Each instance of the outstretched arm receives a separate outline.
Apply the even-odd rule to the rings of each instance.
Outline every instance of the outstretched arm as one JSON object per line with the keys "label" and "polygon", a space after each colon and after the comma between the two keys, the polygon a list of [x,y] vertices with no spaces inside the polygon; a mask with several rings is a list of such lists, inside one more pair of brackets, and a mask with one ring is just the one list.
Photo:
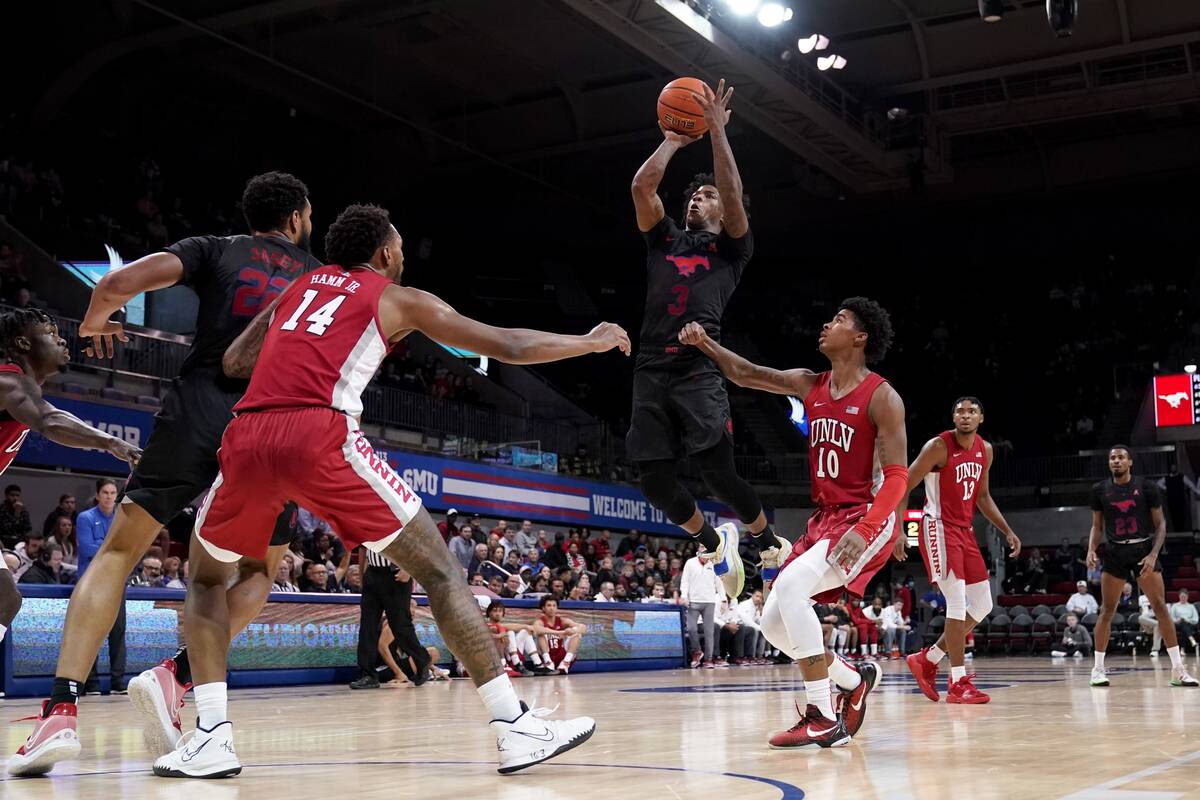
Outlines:
{"label": "outstretched arm", "polygon": [[182,279],[184,272],[183,262],[175,255],[168,252],[159,252],[146,256],[120,268],[111,270],[100,278],[92,293],[88,309],[80,325],[79,336],[92,338],[92,345],[86,349],[87,355],[99,358],[110,358],[115,354],[114,337],[123,343],[128,341],[121,324],[109,319],[138,294],[172,286]]}
{"label": "outstretched arm", "polygon": [[1011,550],[1011,557],[1015,558],[1019,555],[1021,548],[1021,541],[1007,522],[990,494],[989,482],[990,468],[993,461],[993,448],[989,442],[985,448],[986,456],[986,466],[976,491],[977,497],[976,506],[987,520],[1004,533],[1007,543]]}
{"label": "outstretched arm", "polygon": [[743,203],[743,186],[726,132],[725,127],[731,115],[728,105],[734,93],[732,86],[726,89],[725,80],[721,79],[715,92],[706,84],[703,85],[704,95],[692,95],[703,109],[713,149],[714,175],[724,214],[722,223],[725,231],[731,238],[738,239],[744,236],[749,229],[748,218]]}
{"label": "outstretched arm", "polygon": [[45,400],[38,384],[26,376],[9,373],[0,376],[0,390],[3,394],[3,408],[16,420],[26,425],[32,430],[61,445],[78,448],[103,450],[131,464],[136,464],[142,452],[139,448],[88,425],[72,415],[56,408]]}
{"label": "outstretched arm", "polygon": [[691,137],[671,131],[660,124],[659,126],[663,133],[664,140],[650,157],[644,162],[635,175],[631,187],[639,229],[643,232],[648,232],[664,218],[665,213],[658,189],[668,163],[678,150],[701,137]]}
{"label": "outstretched arm", "polygon": [[509,329],[490,326],[459,314],[445,302],[430,293],[407,287],[389,286],[380,301],[380,315],[387,337],[392,341],[413,330],[418,330],[436,341],[513,364],[529,364],[544,363],[617,348],[627,355],[632,351],[628,335],[620,326],[611,323],[601,323],[586,335],[566,335],[528,329]]}
{"label": "outstretched arm", "polygon": [[725,376],[739,386],[787,395],[793,395],[804,399],[812,387],[816,375],[808,369],[777,370],[755,364],[725,348],[711,339],[699,323],[690,322],[680,331],[679,340],[682,344],[694,346],[715,362]]}

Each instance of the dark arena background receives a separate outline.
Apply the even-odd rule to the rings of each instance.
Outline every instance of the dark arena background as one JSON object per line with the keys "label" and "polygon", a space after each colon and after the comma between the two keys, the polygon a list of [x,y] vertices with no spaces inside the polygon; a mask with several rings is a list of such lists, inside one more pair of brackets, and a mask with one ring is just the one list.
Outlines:
{"label": "dark arena background", "polygon": [[[107,636],[77,713],[81,753],[40,779],[6,776],[0,794],[15,798],[175,797],[197,791],[301,800],[352,791],[361,796],[590,798],[625,792],[653,798],[1041,798],[1165,800],[1200,796],[1197,669],[1200,579],[1200,3],[1160,0],[101,0],[83,3],[4,3],[0,19],[0,313],[47,312],[71,354],[41,388],[49,404],[140,449],[171,414],[196,329],[202,280],[135,293],[114,316],[129,335],[110,359],[89,354],[80,327],[113,273],[188,237],[249,235],[241,198],[250,177],[278,170],[303,180],[311,203],[311,254],[326,264],[326,231],[350,203],[383,206],[403,241],[403,285],[434,293],[461,314],[495,326],[583,334],[605,320],[628,330],[633,349],[520,367],[413,332],[388,355],[362,393],[361,425],[378,475],[399,477],[431,515],[481,609],[502,598],[510,630],[537,622],[539,598],[554,594],[564,616],[583,626],[568,672],[544,674],[536,634],[505,663],[527,705],[595,718],[595,735],[579,747],[517,776],[496,775],[490,720],[418,581],[415,614],[396,612],[434,656],[430,683],[404,678],[363,589],[376,565],[328,523],[300,508],[266,605],[231,644],[227,684],[242,774],[211,784],[156,778],[125,683],[187,645],[184,605],[204,491],[139,551],[126,591],[122,648]],[[663,506],[627,443],[645,357],[663,344],[639,333],[650,316],[675,339],[711,270],[708,255],[680,264],[693,175],[713,172],[715,139],[709,133],[671,157],[656,193],[681,230],[664,239],[679,272],[664,312],[655,293],[655,235],[639,233],[635,175],[664,139],[655,105],[665,85],[682,76],[734,87],[725,133],[747,201],[754,253],[706,329],[727,350],[772,370],[831,369],[822,333],[849,297],[867,296],[888,311],[895,339],[876,369],[902,398],[907,450],[891,463],[915,466],[924,443],[955,427],[959,398],[973,398],[989,450],[973,529],[991,606],[965,641],[967,673],[992,702],[950,702],[950,656],[929,702],[914,667],[956,622],[926,567],[940,521],[939,471],[914,485],[890,534],[906,541],[855,598],[813,606],[834,656],[873,683],[865,725],[842,747],[768,745],[814,702],[813,680],[761,622],[765,545],[704,456],[678,459],[678,485],[707,532],[729,523],[746,586],[725,604],[699,593],[687,569],[698,545]],[[23,604],[0,643],[4,719],[37,715],[52,691],[72,593],[100,542],[74,517],[96,504],[98,478],[125,484],[130,467],[100,448],[67,446],[37,427],[9,443],[0,543]],[[836,462],[809,463],[808,428],[820,405],[795,392],[730,381],[717,435],[780,538],[811,543],[821,481],[838,479]],[[1124,454],[1153,529],[1125,528],[1113,456]],[[232,290],[261,308],[282,289],[249,263]],[[28,344],[4,323],[3,361],[28,371]],[[0,725],[6,755],[21,749],[37,720]],[[690,425],[673,398],[659,411],[668,428]],[[9,397],[1,424],[29,424]],[[720,269],[730,232],[705,251]],[[766,601],[804,611],[808,594]],[[197,715],[191,695],[179,715],[186,733]],[[1132,571],[1113,565],[1141,545]]]}

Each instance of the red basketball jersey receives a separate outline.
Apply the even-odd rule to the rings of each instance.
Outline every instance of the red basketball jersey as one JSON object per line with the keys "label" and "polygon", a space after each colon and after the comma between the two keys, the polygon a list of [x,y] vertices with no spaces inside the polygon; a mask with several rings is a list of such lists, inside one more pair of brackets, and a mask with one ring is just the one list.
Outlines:
{"label": "red basketball jersey", "polygon": [[[29,427],[13,419],[6,412],[0,412],[0,473],[6,471],[15,458],[29,431]],[[17,364],[0,364],[0,372],[24,374],[23,370]]]}
{"label": "red basketball jersey", "polygon": [[[539,621],[542,626],[555,631],[565,631],[566,626],[561,617],[557,616],[552,620],[548,620],[544,615],[539,615]],[[562,646],[562,638],[557,636],[548,636],[549,646],[552,649],[560,649]]]}
{"label": "red basketball jersey", "polygon": [[390,349],[378,319],[379,298],[390,281],[380,273],[365,267],[344,268],[331,264],[300,277],[289,286],[275,310],[249,386],[242,400],[234,407],[237,412],[280,408],[328,407],[357,418],[362,412],[361,394]]}
{"label": "red basketball jersey", "polygon": [[946,465],[927,474],[924,480],[926,493],[925,514],[960,527],[971,527],[976,505],[976,492],[986,466],[986,442],[976,433],[973,447],[965,449],[960,446],[953,431],[945,431],[939,435],[947,449]]}
{"label": "red basketball jersey", "polygon": [[842,398],[834,400],[830,393],[831,372],[818,374],[814,387],[805,399],[809,417],[810,461],[813,500],[820,506],[843,506],[871,503],[877,488],[878,466],[875,448],[877,429],[868,416],[869,405],[876,390],[887,381],[879,375],[871,371],[859,385]]}

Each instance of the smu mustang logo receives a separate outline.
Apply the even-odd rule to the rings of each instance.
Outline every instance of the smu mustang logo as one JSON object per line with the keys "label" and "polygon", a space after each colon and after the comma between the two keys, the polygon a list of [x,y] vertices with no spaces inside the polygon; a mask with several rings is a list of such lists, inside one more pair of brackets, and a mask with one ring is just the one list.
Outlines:
{"label": "smu mustang logo", "polygon": [[711,270],[710,262],[708,256],[677,256],[669,255],[665,258],[675,265],[678,271],[678,274],[684,277],[690,277],[694,275],[698,267],[702,266],[707,271]]}
{"label": "smu mustang logo", "polygon": [[1124,514],[1129,512],[1136,505],[1136,501],[1132,500],[1124,500],[1120,501],[1112,502],[1112,505]]}
{"label": "smu mustang logo", "polygon": [[1158,398],[1166,402],[1173,409],[1179,409],[1184,400],[1188,399],[1189,395],[1185,392],[1180,391],[1167,395],[1159,395]]}

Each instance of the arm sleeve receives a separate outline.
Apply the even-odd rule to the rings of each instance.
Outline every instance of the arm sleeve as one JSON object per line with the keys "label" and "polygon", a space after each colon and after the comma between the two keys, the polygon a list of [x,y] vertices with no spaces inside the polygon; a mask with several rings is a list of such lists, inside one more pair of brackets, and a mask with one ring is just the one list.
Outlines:
{"label": "arm sleeve", "polygon": [[645,231],[643,234],[648,249],[653,250],[660,249],[665,243],[665,239],[669,236],[677,236],[680,232],[678,227],[672,218],[668,215],[664,214],[663,218],[653,227],[649,231]]}
{"label": "arm sleeve", "polygon": [[906,467],[899,465],[888,465],[883,468],[884,481],[867,513],[852,529],[864,537],[868,545],[884,533],[891,534],[891,530],[885,531],[885,524],[905,495],[907,490],[908,472]]}
{"label": "arm sleeve", "polygon": [[213,236],[199,236],[183,239],[164,249],[179,258],[183,266],[183,275],[178,285],[193,287],[204,281],[211,271],[219,255],[223,240]]}

